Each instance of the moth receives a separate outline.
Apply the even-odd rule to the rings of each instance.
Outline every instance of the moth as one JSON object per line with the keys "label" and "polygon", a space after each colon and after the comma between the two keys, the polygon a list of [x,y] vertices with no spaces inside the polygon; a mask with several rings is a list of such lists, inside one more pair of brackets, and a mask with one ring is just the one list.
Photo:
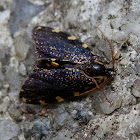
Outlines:
{"label": "moth", "polygon": [[99,56],[95,55],[89,48],[88,46],[80,41],[75,37],[61,31],[47,27],[38,26],[33,29],[32,34],[32,39],[35,46],[35,51],[37,59],[32,71],[28,78],[27,78],[20,91],[20,98],[24,103],[37,104],[41,104],[43,105],[54,102],[61,102],[68,98],[82,96],[87,94],[93,91],[98,89],[107,83],[112,79],[112,73],[114,72],[114,68],[107,68],[101,60]]}

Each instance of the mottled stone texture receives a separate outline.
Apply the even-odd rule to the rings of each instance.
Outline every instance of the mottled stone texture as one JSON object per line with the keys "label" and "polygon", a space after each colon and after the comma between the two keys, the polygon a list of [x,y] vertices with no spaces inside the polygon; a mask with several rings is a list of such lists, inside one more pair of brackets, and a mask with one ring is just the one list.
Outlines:
{"label": "mottled stone texture", "polygon": [[[126,140],[131,139],[135,140],[140,139],[140,90],[139,86],[140,56],[140,8],[139,10],[140,0],[133,0],[129,1],[123,0],[116,1],[116,0],[49,0],[1,0],[0,3],[0,140],[16,139],[25,140],[47,140],[64,140],[76,140],[87,139],[96,140],[101,139]],[[98,91],[77,100],[55,104],[48,105],[47,111],[44,115],[40,116],[39,113],[43,106],[28,105],[24,104],[19,101],[18,94],[21,86],[30,72],[35,61],[34,47],[31,41],[31,30],[35,25],[40,25],[52,27],[68,32],[86,43],[99,55],[109,61],[111,57],[108,45],[104,40],[100,32],[97,27],[102,31],[107,38],[112,41],[112,45],[114,46],[115,52],[118,50],[120,44],[115,42],[120,42],[124,41],[126,37],[130,37],[128,42],[124,44],[118,52],[115,65],[116,75],[111,83],[105,86],[103,89],[109,99],[113,101],[113,105],[111,107],[105,99],[101,92]],[[100,126],[94,130],[94,129],[98,125]],[[93,129],[95,133],[91,133]]]}

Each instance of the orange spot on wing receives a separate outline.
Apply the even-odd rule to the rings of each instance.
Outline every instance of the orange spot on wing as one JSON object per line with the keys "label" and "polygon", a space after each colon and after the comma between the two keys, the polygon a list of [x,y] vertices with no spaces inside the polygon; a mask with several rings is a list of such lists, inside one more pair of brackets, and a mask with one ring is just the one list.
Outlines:
{"label": "orange spot on wing", "polygon": [[53,29],[52,32],[59,33],[60,31],[61,30],[55,29]]}
{"label": "orange spot on wing", "polygon": [[27,101],[27,99],[23,97],[21,99],[25,104]]}
{"label": "orange spot on wing", "polygon": [[74,36],[70,36],[69,35],[68,40],[75,40],[78,39]]}
{"label": "orange spot on wing", "polygon": [[59,64],[55,62],[51,62],[51,65],[55,67],[58,67],[59,65]]}
{"label": "orange spot on wing", "polygon": [[78,92],[73,92],[74,96],[80,96],[80,93]]}
{"label": "orange spot on wing", "polygon": [[59,102],[61,102],[65,100],[61,97],[59,96],[56,96],[56,100]]}
{"label": "orange spot on wing", "polygon": [[85,44],[82,45],[83,48],[87,48],[88,46]]}
{"label": "orange spot on wing", "polygon": [[45,101],[41,100],[38,102],[42,105],[46,105],[47,103]]}

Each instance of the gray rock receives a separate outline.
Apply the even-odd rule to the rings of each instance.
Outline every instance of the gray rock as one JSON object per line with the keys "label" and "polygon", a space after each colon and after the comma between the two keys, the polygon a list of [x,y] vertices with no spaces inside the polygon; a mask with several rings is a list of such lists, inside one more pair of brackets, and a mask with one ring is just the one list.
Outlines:
{"label": "gray rock", "polygon": [[136,98],[131,94],[126,92],[126,93],[123,99],[123,105],[135,105],[136,103]]}
{"label": "gray rock", "polygon": [[[140,98],[138,94],[139,90],[139,82],[135,81],[140,75],[140,69],[139,65],[140,59],[140,34],[139,25],[140,21],[139,14],[139,0],[133,0],[129,1],[123,0],[120,1],[110,0],[101,1],[103,0],[81,0],[83,1],[77,0],[26,0],[0,0],[0,11],[0,63],[1,69],[0,80],[0,118],[5,119],[0,121],[0,133],[2,138],[6,135],[5,139],[36,140],[53,140],[62,139],[66,140],[75,139],[86,139],[86,136],[93,130],[96,125],[100,127],[92,134],[87,138],[96,140],[103,139],[123,140],[130,139],[135,140],[140,139],[139,130],[140,103],[139,105]],[[127,36],[131,36],[129,40],[122,48],[117,55],[115,63],[115,68],[116,74],[113,81],[108,86],[106,85],[103,90],[107,93],[108,98],[113,101],[112,107],[105,99],[101,104],[102,97],[101,92],[93,92],[92,94],[74,101],[64,102],[60,105],[56,104],[47,107],[47,112],[41,116],[37,115],[43,106],[30,105],[19,102],[18,91],[20,87],[21,78],[19,75],[25,76],[30,73],[36,60],[34,47],[31,43],[31,37],[32,27],[39,25],[55,27],[63,31],[66,31],[80,39],[95,51],[97,55],[102,56],[103,60],[110,60],[111,57],[108,45],[97,28],[98,26],[111,42],[116,53],[120,45],[114,42],[115,41],[122,42]],[[12,132],[6,129],[7,124],[15,130]],[[27,112],[23,113],[21,109],[27,108]],[[5,118],[9,118],[7,123],[1,123],[6,121]],[[18,120],[19,127],[14,123]],[[19,130],[21,127],[21,132],[19,135]],[[85,98],[88,96],[89,99]]]}
{"label": "gray rock", "polygon": [[[0,49],[0,60],[5,58],[6,53],[6,49]],[[4,48],[4,47],[5,46],[1,47]]]}
{"label": "gray rock", "polygon": [[66,111],[65,109],[64,111],[64,109],[60,107],[61,108],[58,108],[55,112],[55,114],[54,118],[57,124],[61,126],[65,124],[69,117],[69,115]]}
{"label": "gray rock", "polygon": [[140,122],[139,122],[135,124],[133,128],[135,134],[139,136],[140,138]]}
{"label": "gray rock", "polygon": [[11,139],[19,134],[20,130],[19,126],[11,120],[7,119],[0,121],[0,140],[7,140]]}
{"label": "gray rock", "polygon": [[58,132],[57,136],[52,139],[53,140],[74,140],[76,139],[72,138],[73,134],[68,130],[65,130]]}
{"label": "gray rock", "polygon": [[19,59],[20,60],[24,60],[27,56],[29,48],[29,45],[25,43],[24,39],[23,41],[23,36],[20,36],[20,35],[16,37],[14,41],[16,41],[14,43],[16,44],[14,45],[16,54]]}
{"label": "gray rock", "polygon": [[86,111],[77,111],[77,112],[74,116],[73,118],[79,123],[81,124],[85,124],[85,125],[90,121],[91,117]]}
{"label": "gray rock", "polygon": [[108,114],[112,113],[115,109],[120,108],[122,102],[122,98],[118,95],[114,93],[115,94],[110,94],[108,97],[108,99],[112,101],[114,103],[112,105],[108,102],[105,100],[104,102],[100,103],[101,110],[106,114]]}
{"label": "gray rock", "polygon": [[132,94],[136,97],[140,97],[140,79],[137,79],[136,81],[135,79],[132,90]]}
{"label": "gray rock", "polygon": [[10,28],[12,36],[15,32],[24,27],[27,26],[31,19],[33,17],[45,8],[44,6],[38,6],[34,5],[26,0],[22,1],[24,0],[15,0],[13,3],[12,7],[11,8],[12,13],[11,16],[10,20],[9,24],[10,22]]}
{"label": "gray rock", "polygon": [[16,68],[12,68],[12,67],[8,69],[6,73],[6,79],[10,85],[11,88],[14,89],[19,89],[20,85],[20,79],[18,74],[15,69]]}
{"label": "gray rock", "polygon": [[4,80],[4,76],[2,72],[2,69],[0,69],[0,81],[3,81]]}
{"label": "gray rock", "polygon": [[24,64],[22,63],[20,63],[19,67],[19,71],[21,75],[26,75],[26,68]]}
{"label": "gray rock", "polygon": [[8,107],[10,104],[10,100],[8,96],[7,96],[3,98],[0,108],[0,112],[6,112]]}

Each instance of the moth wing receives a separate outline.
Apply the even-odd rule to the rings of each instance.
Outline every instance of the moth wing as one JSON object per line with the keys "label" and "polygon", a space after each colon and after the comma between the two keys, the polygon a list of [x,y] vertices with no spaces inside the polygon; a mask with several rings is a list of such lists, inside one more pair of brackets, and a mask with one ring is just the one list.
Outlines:
{"label": "moth wing", "polygon": [[74,63],[82,62],[87,61],[93,60],[95,59],[95,55],[93,55],[90,50],[86,48],[87,46],[78,40],[73,36],[71,36],[68,34],[48,27],[38,26],[33,29],[32,34],[33,43],[35,44],[36,48],[36,54],[38,59],[41,59],[54,58],[57,60],[64,61],[68,61]]}
{"label": "moth wing", "polygon": [[39,69],[35,68],[23,85],[20,92],[20,99],[24,102],[34,104],[45,103],[49,103],[57,101],[57,97],[61,97],[62,99],[66,99],[69,97],[73,97],[75,92],[79,92],[79,94],[83,92],[84,90],[85,85],[89,86],[87,85],[92,81],[86,77],[83,76],[85,75],[81,75],[79,70],[73,69],[53,69],[49,70],[45,69]]}

